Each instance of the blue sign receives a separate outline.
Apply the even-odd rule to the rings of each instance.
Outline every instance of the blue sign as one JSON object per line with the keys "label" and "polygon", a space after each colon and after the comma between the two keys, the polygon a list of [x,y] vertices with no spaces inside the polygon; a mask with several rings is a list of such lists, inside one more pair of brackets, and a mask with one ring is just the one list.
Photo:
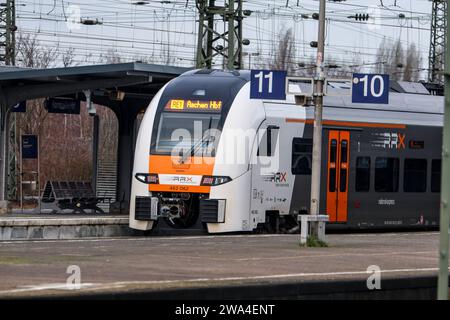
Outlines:
{"label": "blue sign", "polygon": [[352,77],[352,103],[384,104],[389,104],[389,92],[390,88],[389,81],[389,75],[383,74],[370,74],[354,73]]}
{"label": "blue sign", "polygon": [[286,71],[257,70],[252,70],[251,73],[250,95],[250,99],[257,99],[280,100],[286,100]]}
{"label": "blue sign", "polygon": [[11,112],[26,112],[26,101],[23,101],[19,103],[12,107]]}
{"label": "blue sign", "polygon": [[38,157],[38,139],[37,135],[22,135],[22,159],[37,159]]}

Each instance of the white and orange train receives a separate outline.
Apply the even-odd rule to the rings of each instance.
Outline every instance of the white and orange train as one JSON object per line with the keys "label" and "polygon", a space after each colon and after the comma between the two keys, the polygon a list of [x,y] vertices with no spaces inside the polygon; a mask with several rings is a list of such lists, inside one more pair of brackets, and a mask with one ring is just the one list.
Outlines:
{"label": "white and orange train", "polygon": [[[199,223],[210,233],[249,231],[264,227],[274,230],[295,228],[298,214],[308,213],[310,192],[312,139],[314,108],[295,105],[295,97],[288,94],[285,101],[250,100],[250,71],[195,70],[186,73],[170,82],[155,96],[147,110],[140,127],[136,145],[130,206],[130,227],[141,230],[151,230],[160,218],[174,228],[188,228]],[[323,138],[321,210],[329,215],[330,225],[343,228],[432,227],[438,225],[443,111],[443,97],[429,95],[424,89],[420,94],[391,92],[389,105],[352,104],[348,96],[325,97]]]}

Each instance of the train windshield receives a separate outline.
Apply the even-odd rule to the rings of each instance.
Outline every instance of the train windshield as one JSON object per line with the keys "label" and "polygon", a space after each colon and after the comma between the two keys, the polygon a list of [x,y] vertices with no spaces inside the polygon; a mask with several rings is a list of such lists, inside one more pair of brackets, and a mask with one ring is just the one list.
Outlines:
{"label": "train windshield", "polygon": [[157,154],[168,154],[184,156],[191,155],[210,156],[214,156],[215,148],[218,142],[219,134],[219,130],[220,114],[196,113],[162,112],[157,133],[156,146],[155,150]]}

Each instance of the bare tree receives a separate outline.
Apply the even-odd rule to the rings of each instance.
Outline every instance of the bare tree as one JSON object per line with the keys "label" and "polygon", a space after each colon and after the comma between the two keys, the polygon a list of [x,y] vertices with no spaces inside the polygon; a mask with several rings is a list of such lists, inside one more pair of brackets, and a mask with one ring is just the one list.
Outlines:
{"label": "bare tree", "polygon": [[[292,29],[280,30],[278,38],[279,39],[273,49],[274,54],[268,62],[262,60],[262,57],[259,58],[259,66],[275,70],[286,70],[291,75],[296,75],[306,77],[313,77],[316,71],[315,58],[313,55],[301,57],[296,57],[295,41]],[[338,59],[332,56],[328,55],[326,59],[325,68],[328,77],[347,77],[354,72],[358,72],[361,68],[361,58],[357,55],[353,56],[349,66],[342,63],[338,63]]]}
{"label": "bare tree", "polygon": [[117,157],[118,139],[118,120],[116,115],[111,109],[102,107],[97,109],[97,113],[99,117],[100,122],[100,126],[99,130],[100,132],[98,154],[100,161],[104,161],[111,162],[115,161]]}
{"label": "bare tree", "polygon": [[[48,48],[41,46],[40,42],[36,39],[36,35],[32,36],[28,34],[24,34],[20,33],[17,40],[16,60],[17,60],[19,66],[30,68],[48,68],[54,63],[58,55],[56,48]],[[18,125],[21,132],[28,133],[34,133],[39,134],[47,116],[47,113],[44,108],[44,99],[38,99],[27,102],[28,112],[18,115]]]}
{"label": "bare tree", "polygon": [[356,54],[349,58],[347,57],[346,61],[340,61],[334,57],[330,55],[326,57],[325,70],[328,78],[347,78],[351,76],[354,72],[360,72],[363,66],[360,56]]}
{"label": "bare tree", "polygon": [[305,77],[313,77],[316,69],[315,61],[315,57],[313,55],[309,55],[311,56],[304,57],[298,60],[298,62],[295,66],[296,70],[295,70],[294,74],[297,75]]}
{"label": "bare tree", "polygon": [[[34,134],[39,135],[40,149],[41,172],[40,176],[41,186],[48,180],[60,179],[71,180],[89,180],[92,173],[91,151],[92,137],[92,120],[88,115],[86,108],[82,107],[80,115],[49,114],[45,107],[45,99],[27,100],[27,111],[23,113],[16,113],[15,117],[18,131],[16,145],[18,145],[21,134]],[[34,36],[19,34],[17,39],[16,60],[19,66],[31,68],[48,68],[57,66],[58,60],[64,67],[68,67],[74,63],[74,50],[70,49],[59,55],[58,46],[52,47],[43,46]],[[22,171],[28,171],[37,170],[35,160],[26,160]]]}
{"label": "bare tree", "polygon": [[415,82],[419,80],[420,74],[420,68],[422,60],[419,51],[414,43],[411,43],[408,49],[406,58],[406,62],[404,66],[403,79],[405,81],[411,81]]}
{"label": "bare tree", "polygon": [[285,30],[287,31],[282,30],[279,34],[279,39],[274,50],[275,53],[271,61],[268,62],[268,67],[273,70],[286,70],[290,74],[294,74],[297,68],[295,62],[295,40],[293,34],[292,29]]}
{"label": "bare tree", "polygon": [[75,49],[72,47],[70,47],[63,53],[61,58],[63,66],[66,67],[68,67],[74,65],[75,59]]}
{"label": "bare tree", "polygon": [[34,68],[47,68],[55,65],[56,62],[59,55],[58,52],[58,45],[52,48],[48,47],[43,47],[37,39],[36,34],[32,36],[29,34],[25,34],[19,33],[18,40],[17,38],[16,60],[19,66]]}
{"label": "bare tree", "polygon": [[169,46],[164,46],[161,51],[160,56],[161,63],[165,64],[166,65],[175,65],[176,63],[176,57],[170,55],[170,50]]}
{"label": "bare tree", "polygon": [[353,54],[349,63],[351,63],[350,64],[346,66],[346,73],[349,75],[353,74],[351,73],[356,73],[361,72],[361,70],[365,67],[365,63],[361,60],[361,55],[357,54]]}
{"label": "bare tree", "polygon": [[102,63],[113,64],[117,64],[123,62],[122,60],[124,59],[122,57],[116,50],[112,49],[108,49],[108,50],[105,56],[101,55],[100,58],[100,62]]}
{"label": "bare tree", "polygon": [[400,39],[395,42],[384,39],[378,48],[376,61],[377,63],[375,70],[378,73],[385,73],[390,75],[393,80],[416,81],[419,79],[420,73],[419,74],[420,68],[422,62],[421,57],[416,45],[414,43],[410,44],[406,52],[406,56]]}
{"label": "bare tree", "polygon": [[401,68],[403,68],[404,64],[404,51],[400,39],[398,39],[393,47],[391,52],[390,61],[392,63],[388,63],[389,68],[389,72],[394,80],[401,80],[403,75],[402,76],[402,72]]}
{"label": "bare tree", "polygon": [[385,38],[383,38],[383,40],[380,44],[377,50],[375,72],[378,73],[388,73],[390,72],[391,54],[393,43]]}
{"label": "bare tree", "polygon": [[133,57],[133,61],[138,61],[142,63],[155,63],[156,61],[155,56],[151,55],[136,55]]}

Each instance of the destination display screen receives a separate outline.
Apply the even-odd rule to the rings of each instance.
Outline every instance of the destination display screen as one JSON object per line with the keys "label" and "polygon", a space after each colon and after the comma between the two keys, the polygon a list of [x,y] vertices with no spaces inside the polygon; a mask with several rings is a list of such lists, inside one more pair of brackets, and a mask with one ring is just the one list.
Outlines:
{"label": "destination display screen", "polygon": [[211,100],[207,101],[199,100],[192,100],[172,99],[166,104],[165,109],[167,111],[178,111],[201,112],[221,112],[222,108],[222,101],[218,100]]}

